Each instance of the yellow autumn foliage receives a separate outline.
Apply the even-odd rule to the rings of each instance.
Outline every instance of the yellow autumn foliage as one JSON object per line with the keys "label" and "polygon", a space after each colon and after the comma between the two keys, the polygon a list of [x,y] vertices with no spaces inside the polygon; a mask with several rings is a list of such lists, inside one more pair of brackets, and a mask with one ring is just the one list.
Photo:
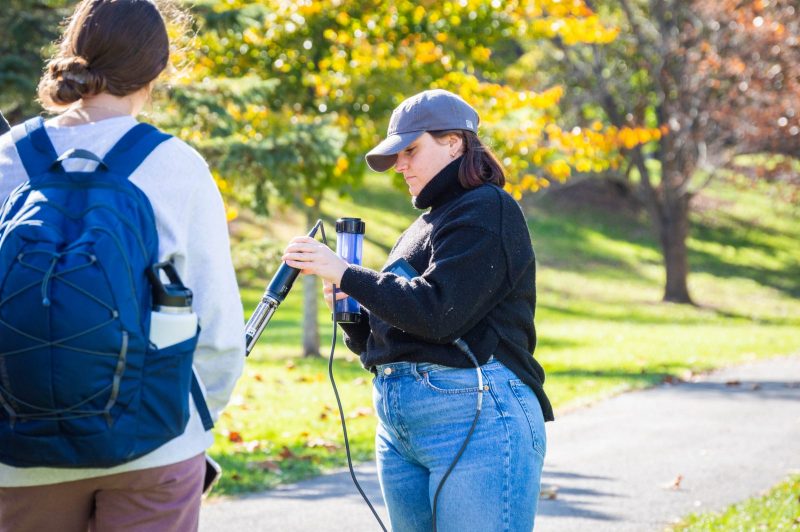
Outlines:
{"label": "yellow autumn foliage", "polygon": [[[455,92],[475,106],[481,117],[480,133],[507,169],[507,190],[516,197],[548,185],[552,181],[564,181],[578,172],[601,172],[619,166],[620,151],[661,139],[667,128],[626,127],[618,130],[595,121],[582,128],[561,128],[558,106],[567,88],[560,86],[535,88],[480,74],[493,60],[492,46],[477,38],[477,42],[466,46],[463,31],[474,23],[477,36],[480,21],[488,17],[502,25],[505,38],[528,42],[541,38],[560,38],[567,46],[578,43],[603,44],[615,40],[619,29],[608,25],[581,0],[469,0],[369,2],[368,8],[359,0],[259,0],[267,14],[265,20],[234,34],[198,36],[204,46],[195,46],[185,52],[193,60],[188,82],[196,83],[210,77],[255,72],[260,75],[302,80],[302,89],[312,96],[313,104],[292,104],[295,94],[276,94],[287,103],[282,109],[230,102],[223,105],[230,118],[244,126],[232,136],[245,140],[268,138],[275,123],[293,123],[299,113],[309,118],[329,111],[341,101],[348,104],[337,109],[331,121],[352,136],[376,137],[376,123],[384,124],[389,115],[373,116],[372,107],[386,109],[386,100],[397,102],[411,90],[439,87]],[[337,159],[330,172],[337,178],[351,171],[350,159],[358,153],[355,148]],[[251,7],[251,0],[227,0],[214,4],[214,11]],[[184,127],[179,134],[188,141],[203,141],[203,132]],[[245,60],[239,51],[256,48],[261,54]],[[313,20],[316,33],[297,36]],[[364,80],[373,80],[378,86],[363,93]],[[216,178],[224,197],[229,183]]]}

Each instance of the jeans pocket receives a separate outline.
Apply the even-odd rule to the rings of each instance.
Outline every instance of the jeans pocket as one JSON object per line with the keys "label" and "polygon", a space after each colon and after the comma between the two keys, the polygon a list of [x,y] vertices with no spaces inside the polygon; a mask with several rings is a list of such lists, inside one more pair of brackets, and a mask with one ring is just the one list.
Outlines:
{"label": "jeans pocket", "polygon": [[477,373],[474,369],[448,368],[443,367],[435,370],[422,372],[422,382],[428,388],[438,393],[447,394],[458,394],[477,393],[479,389]]}
{"label": "jeans pocket", "polygon": [[514,395],[518,401],[524,413],[530,428],[534,449],[543,459],[546,451],[546,439],[543,416],[541,413],[541,408],[533,392],[525,383],[518,379],[508,381]]}

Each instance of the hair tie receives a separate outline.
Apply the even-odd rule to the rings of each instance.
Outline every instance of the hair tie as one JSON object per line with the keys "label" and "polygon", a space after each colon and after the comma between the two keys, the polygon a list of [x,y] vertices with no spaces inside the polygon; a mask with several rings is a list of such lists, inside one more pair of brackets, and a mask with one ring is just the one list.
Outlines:
{"label": "hair tie", "polygon": [[76,73],[71,72],[67,71],[63,71],[60,76],[63,80],[72,81],[82,84],[86,84],[88,80],[88,76],[86,72]]}

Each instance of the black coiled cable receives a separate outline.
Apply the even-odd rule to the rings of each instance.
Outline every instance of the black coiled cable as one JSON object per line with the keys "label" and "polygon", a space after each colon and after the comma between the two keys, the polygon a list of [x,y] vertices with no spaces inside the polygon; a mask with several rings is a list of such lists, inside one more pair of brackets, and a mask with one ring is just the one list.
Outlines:
{"label": "black coiled cable", "polygon": [[[478,385],[478,394],[475,417],[462,445],[438,485],[434,497],[432,507],[432,515],[433,531],[437,532],[437,515],[438,497],[447,479],[457,464],[464,452],[478,423],[482,407],[484,389],[482,373],[477,358],[463,339],[459,338],[452,343],[476,366]],[[333,312],[333,333],[328,366],[329,378],[333,388],[339,412],[343,434],[349,471],[355,485],[362,497],[369,507],[384,532],[388,531],[357,479],[353,466],[343,409],[333,373],[333,360],[338,331],[338,325],[335,312]],[[327,241],[323,225],[319,223],[322,233],[323,243],[327,245]],[[335,306],[337,287],[333,284],[332,301]]]}

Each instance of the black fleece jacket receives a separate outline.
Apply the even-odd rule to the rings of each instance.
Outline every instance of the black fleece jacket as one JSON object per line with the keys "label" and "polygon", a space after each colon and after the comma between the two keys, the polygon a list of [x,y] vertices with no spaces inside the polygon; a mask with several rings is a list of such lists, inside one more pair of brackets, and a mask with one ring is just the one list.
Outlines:
{"label": "black fleece jacket", "polygon": [[367,318],[359,324],[343,324],[346,345],[360,356],[365,368],[398,361],[435,363],[452,367],[472,367],[471,362],[450,342],[460,337],[466,341],[482,365],[492,354],[534,390],[547,420],[553,420],[552,408],[543,390],[544,371],[532,355],[536,342],[534,316],[536,299],[535,280],[535,259],[526,222],[518,204],[501,188],[488,184],[469,190],[463,188],[458,181],[459,158],[452,162],[431,180],[414,200],[415,208],[430,210],[419,217],[401,236],[388,257],[387,266],[403,256],[420,275],[410,280],[391,273],[381,273],[354,265],[348,267],[341,281],[341,290],[359,301]]}

